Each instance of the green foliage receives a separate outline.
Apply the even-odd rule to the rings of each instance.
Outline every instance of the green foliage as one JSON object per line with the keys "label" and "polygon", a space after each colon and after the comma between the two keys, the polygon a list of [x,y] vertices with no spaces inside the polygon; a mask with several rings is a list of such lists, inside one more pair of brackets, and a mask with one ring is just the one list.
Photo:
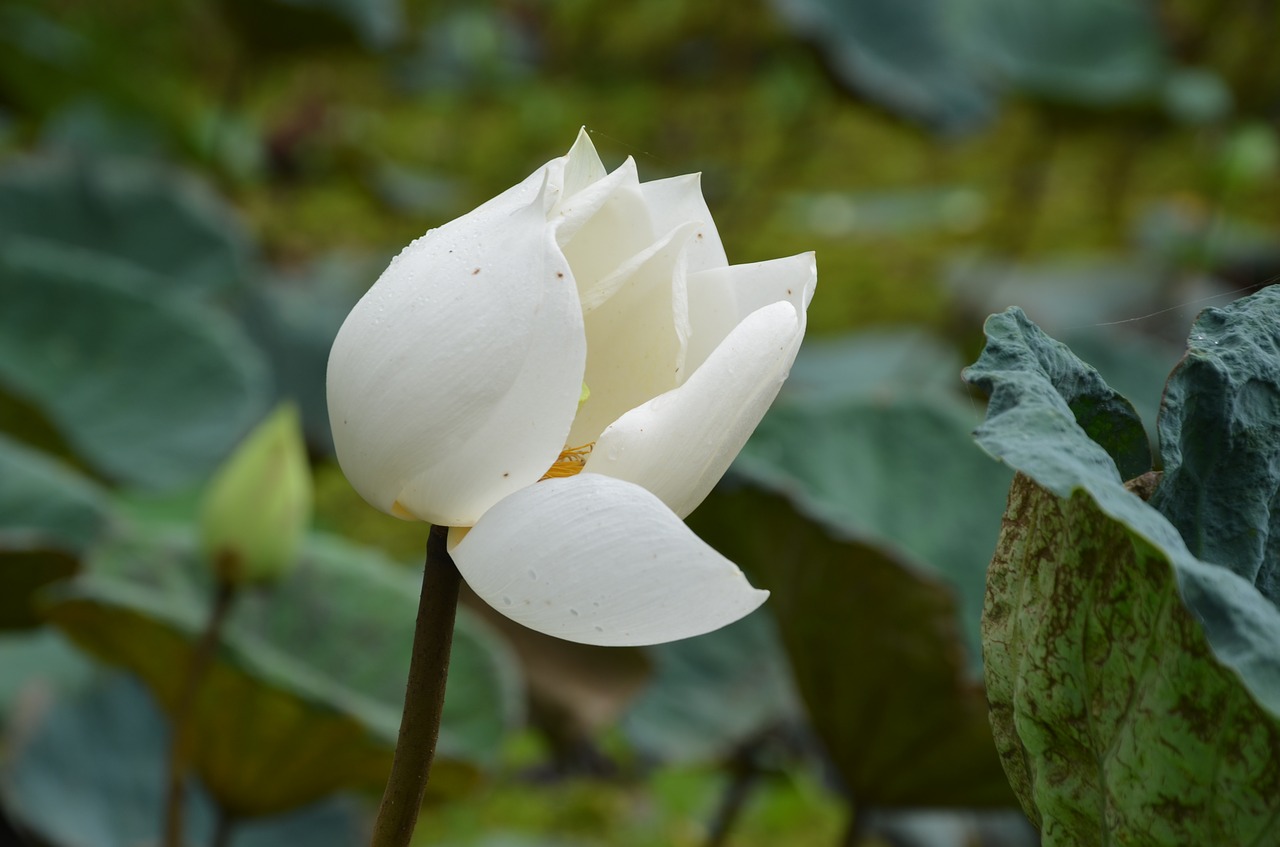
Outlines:
{"label": "green foliage", "polygon": [[[77,693],[59,698],[20,747],[0,786],[0,798],[14,818],[45,842],[58,847],[122,847],[155,842],[159,836],[163,793],[163,762],[168,741],[165,720],[139,683],[122,674],[101,674]],[[355,805],[347,798],[335,798],[278,817],[235,823],[228,847],[275,847],[286,844],[344,847],[360,840],[362,825]],[[215,809],[206,791],[192,786],[187,794],[186,843],[208,844],[215,826]]]}
{"label": "green foliage", "polygon": [[152,295],[202,297],[224,292],[243,282],[252,252],[248,236],[225,202],[194,176],[125,158],[64,158],[32,156],[9,161],[0,173],[0,250],[13,242],[33,241],[77,256],[82,263],[120,262],[145,272],[129,274],[131,280]]}
{"label": "green foliage", "polygon": [[1193,555],[1204,561],[1223,565],[1253,584],[1274,603],[1280,604],[1280,287],[1270,287],[1222,309],[1206,309],[1193,324],[1186,354],[1167,382],[1159,427],[1164,476],[1151,502],[1178,530]]}
{"label": "green foliage", "polygon": [[1112,107],[1137,103],[1155,105],[1169,72],[1166,50],[1153,13],[1126,0],[1052,0],[1031,5],[1020,0],[961,0],[896,3],[889,0],[775,0],[774,4],[795,30],[821,47],[829,67],[846,85],[900,114],[948,132],[971,130],[993,118],[1003,88],[1071,104]]}
{"label": "green foliage", "polygon": [[811,345],[797,361],[792,381],[734,464],[735,487],[714,494],[689,519],[696,532],[748,571],[755,583],[773,592],[769,602],[808,714],[858,808],[1007,805],[1012,800],[992,745],[982,689],[974,680],[984,575],[1009,475],[969,444],[972,410],[956,390],[954,353],[920,333],[883,333],[861,342],[844,340]]}
{"label": "green foliage", "polygon": [[741,621],[707,635],[654,647],[648,650],[654,664],[654,677],[625,717],[623,725],[630,739],[642,750],[672,762],[711,761],[729,756],[734,750],[785,724],[794,725],[800,721],[799,703],[790,676],[790,668],[779,642],[775,626],[767,613],[756,612]]}
{"label": "green foliage", "polygon": [[739,456],[734,468],[751,480],[787,495],[801,512],[837,531],[902,553],[907,559],[924,563],[958,592],[958,629],[975,668],[984,573],[998,526],[1002,499],[1010,475],[972,446],[968,433],[974,423],[974,407],[959,394],[955,353],[918,333],[895,334],[880,333],[861,342],[837,341],[809,345],[796,363],[794,384],[789,385]]}
{"label": "green foliage", "polygon": [[0,435],[0,536],[24,535],[53,540],[71,550],[79,551],[89,546],[104,528],[108,515],[107,494],[95,483],[53,458]]}
{"label": "green foliage", "polygon": [[263,53],[340,46],[350,47],[361,45],[373,48],[388,46],[400,33],[402,13],[400,0],[219,0],[222,12],[241,38],[252,48]]}
{"label": "green foliage", "polygon": [[924,567],[878,545],[813,521],[777,494],[745,489],[711,497],[689,521],[702,536],[749,571],[753,581],[773,592],[770,600],[809,715],[858,807],[1002,806],[1012,801],[993,748],[982,689],[972,679],[956,625],[956,600],[949,587]]}
{"label": "green foliage", "polygon": [[147,292],[146,271],[49,246],[11,244],[0,255],[0,386],[39,406],[81,456],[106,476],[154,486],[171,486],[208,472],[263,409],[266,384],[262,361],[237,328],[218,313],[184,301],[158,299]]}
{"label": "green foliage", "polygon": [[0,629],[34,627],[42,621],[33,599],[42,587],[73,574],[78,568],[80,553],[102,532],[107,519],[106,496],[96,485],[50,457],[0,436]]}
{"label": "green foliage", "polygon": [[[306,545],[299,566],[271,591],[246,594],[230,616],[218,658],[208,673],[192,711],[195,769],[214,798],[231,814],[254,817],[291,809],[345,786],[379,787],[385,779],[398,728],[418,596],[417,578],[377,555],[334,539],[314,537]],[[167,710],[175,705],[183,669],[209,611],[207,574],[187,533],[168,531],[119,539],[99,551],[84,575],[55,594],[48,617],[88,652],[138,673]],[[500,739],[516,718],[511,662],[485,630],[463,614],[459,618],[437,763],[438,790],[448,792],[468,783],[474,768],[494,761]]]}
{"label": "green foliage", "polygon": [[[1021,472],[1013,487],[990,577],[983,636],[993,726],[1007,773],[1027,812],[1040,824],[1046,844],[1280,843],[1277,819],[1280,773],[1273,754],[1280,740],[1280,610],[1236,569],[1251,569],[1234,561],[1197,559],[1168,519],[1133,492],[1149,495],[1157,483],[1148,475],[1124,485],[1114,457],[1127,455],[1118,442],[1132,442],[1133,415],[1089,368],[1013,309],[987,321],[988,348],[965,377],[992,393],[987,420],[975,433],[981,447]],[[1191,455],[1189,474],[1179,474],[1181,442],[1165,443],[1169,433],[1199,431],[1209,447],[1250,424],[1245,444],[1274,444],[1280,436],[1275,404],[1235,403],[1223,392],[1204,391],[1201,404],[1177,400],[1189,385],[1226,387],[1274,366],[1275,328],[1280,322],[1275,291],[1265,291],[1224,310],[1209,310],[1197,325],[1189,358],[1218,363],[1217,375],[1210,381],[1197,364],[1171,380],[1161,418],[1162,444],[1171,492],[1157,497],[1182,505],[1179,498],[1224,506],[1273,497],[1255,473],[1233,473],[1230,450]],[[1181,510],[1187,538],[1199,545],[1216,513],[1203,507],[1198,513]],[[1195,472],[1218,476],[1214,488],[1188,480]],[[1207,352],[1215,339],[1228,344],[1229,355]],[[1267,397],[1273,374],[1255,390]],[[1097,414],[1112,418],[1108,426],[1098,426]]]}

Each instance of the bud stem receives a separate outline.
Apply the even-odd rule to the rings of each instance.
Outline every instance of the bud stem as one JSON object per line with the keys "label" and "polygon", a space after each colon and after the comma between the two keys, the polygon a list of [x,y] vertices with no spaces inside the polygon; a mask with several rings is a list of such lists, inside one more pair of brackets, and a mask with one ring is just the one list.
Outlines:
{"label": "bud stem", "polygon": [[191,714],[203,679],[216,653],[224,623],[238,593],[235,582],[220,576],[207,623],[187,663],[172,718],[172,736],[167,765],[166,788],[167,795],[164,810],[163,842],[166,847],[182,847],[186,771],[189,765],[191,738]]}
{"label": "bud stem", "polygon": [[446,547],[448,526],[433,526],[428,541],[421,594],[401,725],[389,779],[379,808],[370,847],[405,847],[410,844],[423,798],[439,734],[461,577]]}

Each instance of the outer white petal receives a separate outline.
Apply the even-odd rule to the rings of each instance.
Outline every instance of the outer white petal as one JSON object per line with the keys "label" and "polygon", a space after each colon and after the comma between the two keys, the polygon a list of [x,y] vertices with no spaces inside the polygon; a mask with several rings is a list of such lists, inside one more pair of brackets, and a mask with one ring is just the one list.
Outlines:
{"label": "outer white petal", "polygon": [[605,427],[629,409],[680,384],[689,328],[683,255],[696,224],[689,223],[672,232],[626,264],[590,292],[584,304],[588,355],[585,380],[591,393],[576,415],[569,437],[571,447],[594,442]]}
{"label": "outer white petal", "polygon": [[791,302],[781,301],[757,310],[736,327],[685,384],[628,412],[604,430],[585,466],[585,471],[603,474],[643,485],[682,518],[694,510],[728,468],[776,396],[797,353],[803,333],[802,317]]}
{"label": "outer white petal", "polygon": [[769,593],[752,588],[738,567],[705,544],[653,495],[636,485],[584,472],[576,477],[544,481],[511,495],[489,510],[451,549],[462,576],[482,599],[515,621],[546,634],[583,643],[610,646],[656,644],[706,633],[739,619],[763,604]]}
{"label": "outer white petal", "polygon": [[688,277],[688,289],[691,330],[686,365],[692,373],[744,318],[765,305],[784,300],[792,303],[801,316],[802,324],[815,289],[817,272],[813,252],[789,257],[692,273]]}
{"label": "outer white petal", "polygon": [[641,186],[655,232],[663,233],[687,222],[694,221],[700,224],[691,241],[688,251],[688,271],[692,273],[713,268],[724,268],[728,264],[725,252],[710,212],[701,191],[699,174],[691,174],[643,183]]}
{"label": "outer white petal", "polygon": [[585,364],[585,338],[575,282],[545,217],[541,195],[525,203],[528,193],[519,186],[503,198],[425,235],[404,250],[348,316],[334,343],[328,365],[329,414],[339,462],[355,489],[374,506],[389,513],[450,525],[469,525],[501,498],[536,481],[558,457],[576,410]]}

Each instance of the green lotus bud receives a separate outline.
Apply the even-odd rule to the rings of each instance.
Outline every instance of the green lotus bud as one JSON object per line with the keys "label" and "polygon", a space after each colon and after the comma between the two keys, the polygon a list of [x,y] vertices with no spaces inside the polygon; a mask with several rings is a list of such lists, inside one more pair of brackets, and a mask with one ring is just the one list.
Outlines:
{"label": "green lotus bud", "polygon": [[207,490],[202,508],[200,528],[203,551],[220,578],[235,583],[268,581],[279,577],[296,561],[298,548],[310,518],[312,503],[312,483],[297,411],[292,404],[281,404],[247,436],[215,474]]}

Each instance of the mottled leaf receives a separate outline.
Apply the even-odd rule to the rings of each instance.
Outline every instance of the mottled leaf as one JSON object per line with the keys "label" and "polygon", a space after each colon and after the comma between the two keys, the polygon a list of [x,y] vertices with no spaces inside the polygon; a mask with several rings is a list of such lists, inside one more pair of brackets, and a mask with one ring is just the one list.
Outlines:
{"label": "mottled leaf", "polygon": [[[966,376],[992,393],[987,420],[975,433],[982,447],[1026,475],[1014,485],[989,585],[984,635],[988,689],[997,738],[1010,778],[1030,815],[1040,822],[1047,844],[1113,843],[1152,844],[1280,844],[1280,771],[1273,758],[1280,740],[1280,611],[1252,584],[1228,567],[1196,559],[1173,524],[1126,487],[1111,455],[1083,429],[1059,388],[1062,374],[1088,370],[1064,348],[1056,348],[1016,309],[988,320],[989,348]],[[1267,338],[1278,322],[1273,298],[1250,298],[1227,315],[1254,315],[1252,331]],[[1148,495],[1155,479],[1144,475],[1133,485]],[[1244,477],[1239,495],[1247,500],[1256,481]],[[1276,439],[1263,428],[1255,436]]]}
{"label": "mottled leaf", "polygon": [[1186,354],[1169,379],[1158,423],[1164,476],[1152,502],[1180,532],[1192,554],[1204,561],[1226,566],[1253,584],[1274,603],[1280,603],[1280,287],[1270,287],[1224,308],[1208,308],[1195,320]]}
{"label": "mottled leaf", "polygon": [[1002,535],[992,563],[984,629],[987,688],[994,733],[1011,782],[1048,847],[1087,844],[1164,845],[1280,845],[1280,722],[1258,705],[1231,669],[1216,661],[1199,622],[1182,604],[1173,570],[1165,552],[1110,515],[1084,489],[1064,498],[1019,475],[1012,487]]}
{"label": "mottled leaf", "polygon": [[[966,372],[966,378],[992,395],[987,422],[1007,411],[1014,398],[1029,394],[1049,400],[1054,397],[1067,407],[1076,424],[1090,440],[1104,449],[1123,478],[1132,478],[1151,470],[1151,458],[1148,440],[1139,417],[1129,402],[1108,386],[1095,369],[1079,360],[1062,344],[1049,337],[1016,308],[988,321],[986,325],[987,345],[980,361]],[[996,392],[991,373],[1001,374],[1003,390]]]}

